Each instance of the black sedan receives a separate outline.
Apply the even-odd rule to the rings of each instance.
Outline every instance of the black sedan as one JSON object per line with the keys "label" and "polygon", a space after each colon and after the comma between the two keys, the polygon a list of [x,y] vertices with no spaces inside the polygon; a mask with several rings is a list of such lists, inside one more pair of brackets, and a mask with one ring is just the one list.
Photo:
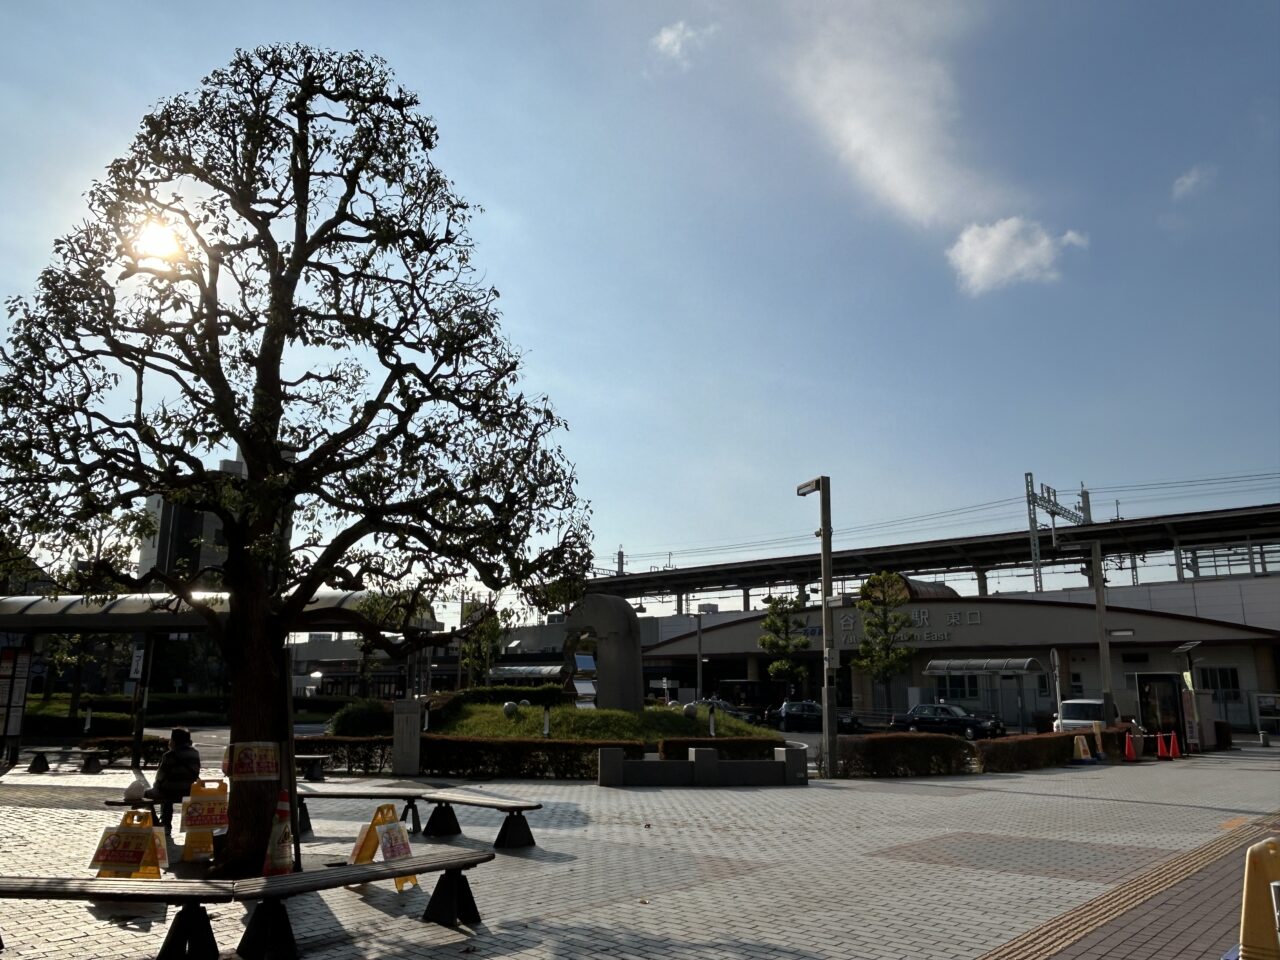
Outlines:
{"label": "black sedan", "polygon": [[905,714],[894,715],[889,726],[889,730],[898,730],[945,733],[962,736],[969,740],[985,737],[1001,736],[1006,732],[1003,722],[993,715],[972,713],[957,704],[919,704]]}
{"label": "black sedan", "polygon": [[[823,725],[823,708],[817,701],[806,700],[804,701],[786,701],[778,708],[767,712],[766,719],[769,724],[783,731],[804,731],[821,732]],[[855,715],[848,711],[837,711],[837,732],[847,734],[861,732],[861,723]]]}

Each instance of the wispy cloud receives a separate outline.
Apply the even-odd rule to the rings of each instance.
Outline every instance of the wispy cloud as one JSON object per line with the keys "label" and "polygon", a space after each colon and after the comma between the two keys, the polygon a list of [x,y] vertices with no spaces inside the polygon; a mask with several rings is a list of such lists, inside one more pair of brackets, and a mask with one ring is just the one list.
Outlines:
{"label": "wispy cloud", "polygon": [[948,259],[956,272],[961,288],[971,296],[977,296],[1019,282],[1050,282],[1061,279],[1057,264],[1060,254],[1068,247],[1088,247],[1088,237],[1074,231],[1068,231],[1058,237],[1051,236],[1041,224],[1018,217],[1009,217],[987,225],[972,224],[965,228],[947,253]]}
{"label": "wispy cloud", "polygon": [[1181,200],[1208,187],[1216,177],[1216,171],[1214,167],[1202,164],[1197,164],[1174,180],[1171,191],[1173,200]]}
{"label": "wispy cloud", "polygon": [[965,290],[975,295],[1017,282],[1057,279],[1056,258],[1062,247],[1084,239],[1072,231],[1055,240],[1038,222],[1008,214],[1029,203],[1022,190],[980,167],[966,149],[960,96],[950,65],[951,48],[975,26],[975,8],[956,4],[896,4],[849,2],[807,31],[784,69],[789,86],[800,105],[826,139],[856,184],[895,216],[921,229],[962,231],[947,255]]}
{"label": "wispy cloud", "polygon": [[691,27],[685,21],[681,20],[673,24],[662,28],[650,41],[650,45],[659,56],[682,69],[689,69],[693,52],[702,49],[718,29],[718,25],[712,24],[702,27]]}
{"label": "wispy cloud", "polygon": [[817,125],[857,183],[893,213],[919,226],[950,225],[988,214],[1008,200],[1010,190],[966,164],[954,133],[960,119],[957,90],[946,58],[947,48],[969,29],[970,18],[960,5],[939,7],[901,4],[851,4],[814,27],[790,66],[790,84],[802,108]]}

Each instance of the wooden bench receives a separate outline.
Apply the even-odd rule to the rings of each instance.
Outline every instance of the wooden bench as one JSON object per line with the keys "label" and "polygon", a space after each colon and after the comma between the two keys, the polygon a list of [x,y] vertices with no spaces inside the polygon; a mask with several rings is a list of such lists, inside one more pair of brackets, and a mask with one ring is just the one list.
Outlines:
{"label": "wooden bench", "polygon": [[328,755],[315,755],[297,754],[294,759],[306,780],[316,782],[324,781],[324,764],[329,759]]}
{"label": "wooden bench", "polygon": [[[100,902],[121,901],[172,904],[180,907],[166,935],[156,960],[177,960],[182,957],[197,960],[217,960],[219,954],[204,905],[208,903],[228,903],[234,900],[233,883],[225,881],[182,880],[178,879],[142,880],[90,878],[0,877],[0,897],[14,899],[80,900]],[[4,942],[0,938],[0,951]]]}
{"label": "wooden bench", "polygon": [[161,824],[158,808],[162,801],[143,798],[137,800],[119,799],[107,799],[103,801],[107,807],[126,807],[136,810],[148,810],[151,814],[153,825],[157,826]]}
{"label": "wooden bench", "polygon": [[[453,837],[462,833],[453,806],[472,806],[501,810],[507,813],[494,844],[495,849],[514,849],[536,845],[523,812],[542,808],[540,803],[491,797],[462,791],[429,791],[399,790],[388,788],[361,790],[319,790],[298,786],[299,834],[310,832],[312,828],[306,801],[318,799],[363,799],[379,801],[397,801],[405,803],[399,820],[411,817],[411,834],[423,833],[432,837]],[[436,804],[423,831],[417,805],[419,800]]]}
{"label": "wooden bench", "polygon": [[421,799],[437,805],[429,818],[424,832],[426,836],[439,837],[455,836],[462,833],[453,809],[455,805],[473,806],[500,810],[507,812],[493,845],[495,849],[512,849],[536,845],[523,812],[542,808],[540,803],[492,797],[460,791],[432,791],[421,794]]}
{"label": "wooden bench", "polygon": [[296,943],[283,900],[298,894],[408,875],[441,872],[441,876],[427,903],[422,919],[455,928],[460,923],[475,925],[481,918],[464,871],[494,858],[494,854],[469,851],[448,850],[393,861],[340,866],[316,871],[236,881],[234,894],[236,901],[257,901],[236,952],[244,960],[263,960],[267,957],[296,956]]}
{"label": "wooden bench", "polygon": [[401,876],[439,872],[443,873],[429,899],[422,919],[448,926],[479,923],[480,917],[464,871],[494,858],[492,853],[449,850],[388,862],[349,865],[308,872],[242,880],[137,880],[94,878],[0,877],[0,898],[164,903],[179,905],[156,960],[218,960],[219,952],[204,905],[211,903],[248,902],[256,903],[236,952],[245,960],[265,960],[269,950],[272,957],[297,957],[297,944],[282,900],[295,895]]}
{"label": "wooden bench", "polygon": [[411,828],[409,832],[416,835],[421,832],[421,823],[417,803],[422,795],[421,790],[397,790],[393,788],[371,788],[363,790],[320,790],[299,785],[297,791],[298,803],[299,833],[304,834],[312,830],[307,804],[307,800],[326,799],[345,799],[368,800],[387,802],[404,802],[404,807],[399,818],[402,822],[411,816]]}
{"label": "wooden bench", "polygon": [[104,757],[110,762],[109,751],[90,748],[66,747],[43,747],[20,750],[21,755],[30,755],[32,759],[27,772],[32,773],[41,773],[48,772],[50,768],[48,754],[60,756],[80,756],[82,761],[81,772],[91,774],[102,773],[102,761]]}

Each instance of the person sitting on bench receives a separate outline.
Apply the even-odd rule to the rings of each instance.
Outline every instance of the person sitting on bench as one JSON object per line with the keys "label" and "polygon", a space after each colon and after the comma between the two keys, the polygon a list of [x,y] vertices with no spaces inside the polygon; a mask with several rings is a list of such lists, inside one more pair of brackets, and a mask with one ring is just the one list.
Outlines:
{"label": "person sitting on bench", "polygon": [[194,748],[190,731],[183,727],[176,727],[171,731],[170,748],[163,756],[157,771],[154,786],[144,791],[144,797],[161,802],[160,814],[161,824],[167,834],[171,833],[173,805],[189,795],[193,783],[200,778],[201,760],[198,751]]}

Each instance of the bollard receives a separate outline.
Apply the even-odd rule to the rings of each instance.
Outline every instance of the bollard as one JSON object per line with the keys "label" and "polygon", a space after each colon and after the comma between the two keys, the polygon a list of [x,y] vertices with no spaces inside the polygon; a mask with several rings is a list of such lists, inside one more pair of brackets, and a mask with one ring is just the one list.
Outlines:
{"label": "bollard", "polygon": [[1273,837],[1248,847],[1246,857],[1240,927],[1240,960],[1280,960],[1280,942],[1277,938],[1276,919],[1271,893],[1271,883],[1280,881],[1280,838]]}

